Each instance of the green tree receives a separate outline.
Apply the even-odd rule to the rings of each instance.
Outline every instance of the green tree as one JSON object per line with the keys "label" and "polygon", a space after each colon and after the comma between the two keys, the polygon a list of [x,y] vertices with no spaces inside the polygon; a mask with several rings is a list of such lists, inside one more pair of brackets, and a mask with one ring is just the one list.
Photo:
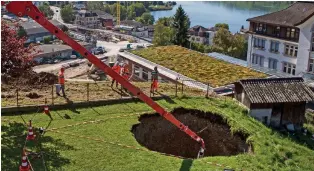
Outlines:
{"label": "green tree", "polygon": [[104,7],[104,11],[107,13],[111,14],[110,7],[110,5],[106,4]]}
{"label": "green tree", "polygon": [[155,19],[154,21],[154,16],[152,15],[148,12],[144,13],[143,14],[140,18],[139,16],[137,20],[138,21],[144,24],[150,24],[150,25],[154,23]]}
{"label": "green tree", "polygon": [[169,27],[173,25],[174,20],[173,17],[161,17],[163,18],[159,18],[157,22],[157,23],[161,23],[165,26]]}
{"label": "green tree", "polygon": [[[121,5],[120,6],[120,19],[121,21],[126,19],[127,17],[127,11],[125,6]],[[117,3],[112,4],[114,5],[110,5],[110,12],[111,10],[110,14],[114,16],[117,16]]]}
{"label": "green tree", "polygon": [[174,19],[173,26],[175,30],[174,43],[176,45],[181,45],[179,46],[187,47],[189,43],[188,38],[189,38],[188,34],[188,30],[190,27],[190,22],[189,18],[185,12],[181,5],[180,5],[177,10],[175,16],[174,14]]}
{"label": "green tree", "polygon": [[43,40],[44,44],[49,44],[51,40],[51,37],[49,36],[46,37],[45,36]]}
{"label": "green tree", "polygon": [[67,23],[71,22],[72,20],[73,22],[74,17],[73,10],[71,6],[72,5],[66,5],[61,9],[60,13],[63,21]]}
{"label": "green tree", "polygon": [[225,23],[217,23],[215,26],[215,27],[222,28],[229,30],[229,25]]}
{"label": "green tree", "polygon": [[221,28],[217,31],[217,32],[214,37],[213,42],[214,43],[213,48],[217,51],[221,53],[223,53],[230,56],[243,59],[244,58],[244,54],[246,50],[246,43],[245,38],[241,35],[240,34],[232,35],[227,29]]}
{"label": "green tree", "polygon": [[171,45],[173,41],[172,39],[174,35],[174,30],[170,27],[164,26],[161,22],[157,22],[157,23],[154,28],[154,35],[153,44],[156,46],[164,46]]}
{"label": "green tree", "polygon": [[86,6],[87,10],[100,10],[104,11],[105,9],[105,8],[102,1],[87,1],[87,8]]}
{"label": "green tree", "polygon": [[26,31],[25,30],[22,26],[19,26],[18,31],[17,31],[19,39],[20,38],[28,36],[27,35]]}
{"label": "green tree", "polygon": [[135,11],[135,17],[139,17],[143,15],[142,14],[146,12],[146,9],[144,5],[142,4],[144,3],[140,3],[139,2],[131,4],[128,8],[128,15],[129,13],[133,14]]}
{"label": "green tree", "polygon": [[49,5],[49,4],[44,3],[44,4],[38,7],[41,12],[47,17],[51,17],[55,14],[54,13],[51,9]]}

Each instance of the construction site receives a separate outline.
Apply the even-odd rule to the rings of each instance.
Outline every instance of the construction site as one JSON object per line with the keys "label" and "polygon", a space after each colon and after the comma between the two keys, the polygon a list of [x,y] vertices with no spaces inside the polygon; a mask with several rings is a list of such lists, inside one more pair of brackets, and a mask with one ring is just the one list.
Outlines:
{"label": "construction site", "polygon": [[[237,78],[231,76],[227,79],[221,80],[216,76],[207,83],[198,76],[190,76],[193,71],[181,71],[177,68],[172,69],[194,78],[187,80],[185,76],[180,79],[167,77],[166,69],[158,65],[152,67],[146,81],[138,78],[147,76],[138,73],[130,61],[122,57],[135,49],[134,54],[140,54],[155,48],[127,37],[113,37],[109,34],[98,33],[94,36],[97,41],[97,47],[104,46],[107,53],[96,55],[89,51],[47,20],[37,7],[30,2],[17,2],[1,3],[6,6],[7,10],[18,16],[26,15],[30,17],[72,48],[85,58],[52,64],[34,66],[33,71],[25,72],[19,77],[2,77],[1,106],[2,110],[1,123],[1,170],[37,171],[60,170],[74,171],[83,170],[113,170],[117,171],[134,170],[146,170],[215,171],[286,170],[293,170],[312,171],[314,167],[314,143],[307,140],[305,135],[297,140],[272,129],[248,115],[249,109],[231,96],[218,95],[212,87],[224,86],[239,79],[249,78],[253,76],[264,78],[264,74],[238,67]],[[189,53],[176,47],[170,47],[185,54]],[[224,69],[233,67],[223,63]],[[171,52],[171,48],[162,51]],[[221,62],[214,63],[217,67]],[[159,58],[155,57],[158,64]]]}

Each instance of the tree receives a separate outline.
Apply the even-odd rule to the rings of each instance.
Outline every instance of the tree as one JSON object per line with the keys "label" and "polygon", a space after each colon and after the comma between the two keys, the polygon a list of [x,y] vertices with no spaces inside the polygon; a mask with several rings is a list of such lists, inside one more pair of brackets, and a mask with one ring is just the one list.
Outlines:
{"label": "tree", "polygon": [[138,18],[138,21],[144,24],[151,24],[149,25],[154,24],[154,20],[155,22],[154,17],[153,15],[152,15],[148,12],[145,13],[144,12],[142,16]]}
{"label": "tree", "polygon": [[110,7],[107,3],[104,7],[104,11],[107,13],[111,14]]}
{"label": "tree", "polygon": [[177,10],[175,15],[174,16],[174,21],[173,26],[175,30],[174,43],[175,45],[179,45],[185,47],[187,47],[189,43],[188,38],[189,38],[188,34],[188,30],[190,27],[190,22],[189,18],[185,12],[181,5],[180,5]]}
{"label": "tree", "polygon": [[173,41],[172,39],[174,35],[174,30],[170,27],[164,26],[161,22],[157,22],[157,23],[154,28],[154,35],[153,44],[156,46],[164,46],[171,45]]}
{"label": "tree", "polygon": [[44,13],[45,16],[48,17],[52,17],[54,14],[53,9],[52,11],[49,5],[49,4],[44,3],[44,4],[38,7],[41,12]]}
{"label": "tree", "polygon": [[20,38],[28,36],[27,35],[27,34],[25,30],[22,26],[19,26],[18,33],[17,33]]}
{"label": "tree", "polygon": [[172,18],[174,17],[161,17],[163,18],[159,18],[157,22],[158,23],[164,24],[163,25],[168,27],[173,26],[174,19]]}
{"label": "tree", "polygon": [[214,26],[220,28],[224,28],[228,30],[229,30],[229,25],[225,23],[218,23]]}
{"label": "tree", "polygon": [[37,52],[33,45],[29,45],[28,47],[24,47],[24,43],[27,39],[25,37],[21,38],[18,36],[17,31],[20,27],[16,24],[14,28],[11,28],[5,21],[1,21],[1,69],[2,77],[4,78],[13,77],[17,77],[21,76],[22,73],[32,70],[32,67],[34,63],[32,59]]}
{"label": "tree", "polygon": [[243,60],[243,54],[244,54],[246,50],[246,46],[244,37],[243,36],[239,34],[233,35],[227,29],[221,28],[220,28],[215,35],[213,41],[214,45],[213,46],[216,50],[227,55],[238,58],[242,58]]}
{"label": "tree", "polygon": [[138,3],[134,3],[128,7],[128,15],[129,13],[132,14],[135,12],[135,17],[139,17],[143,15],[142,14],[146,12],[146,9],[144,5],[142,4],[144,3],[142,3],[136,2]]}
{"label": "tree", "polygon": [[87,1],[87,8],[86,6],[87,10],[99,10],[104,11],[105,9],[105,8],[102,1]]}
{"label": "tree", "polygon": [[73,9],[72,9],[71,5],[66,5],[61,9],[60,13],[63,21],[67,23],[71,22],[72,20],[73,22],[74,17],[73,13]]}
{"label": "tree", "polygon": [[44,44],[49,44],[51,40],[51,37],[49,36],[46,37],[45,36],[43,40]]}

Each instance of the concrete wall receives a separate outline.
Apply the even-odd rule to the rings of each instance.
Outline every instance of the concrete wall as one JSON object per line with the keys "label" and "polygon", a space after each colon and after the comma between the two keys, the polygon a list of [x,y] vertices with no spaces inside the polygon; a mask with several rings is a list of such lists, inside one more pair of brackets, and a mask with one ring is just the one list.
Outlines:
{"label": "concrete wall", "polygon": [[299,29],[300,27],[299,47],[297,48],[299,49],[297,59],[298,57],[297,64],[297,68],[296,66],[297,72],[297,73],[306,72],[308,71],[308,65],[311,49],[311,48],[312,28],[314,24],[314,16],[311,17],[311,18],[304,23],[298,26]]}
{"label": "concrete wall", "polygon": [[264,118],[267,117],[267,122],[265,124],[269,125],[270,123],[271,116],[272,112],[272,109],[270,108],[268,109],[251,109],[249,112],[250,116],[251,116],[256,119],[264,123]]}

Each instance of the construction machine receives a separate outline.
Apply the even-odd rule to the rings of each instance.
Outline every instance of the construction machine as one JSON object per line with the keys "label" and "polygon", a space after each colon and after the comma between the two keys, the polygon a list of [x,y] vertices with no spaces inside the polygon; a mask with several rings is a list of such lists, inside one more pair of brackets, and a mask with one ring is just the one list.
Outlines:
{"label": "construction machine", "polygon": [[52,24],[51,22],[47,20],[42,12],[30,1],[12,1],[8,3],[1,1],[1,4],[6,6],[7,11],[12,13],[19,17],[28,16],[41,25],[50,32],[58,38],[78,52],[84,57],[86,58],[99,69],[114,79],[131,93],[136,96],[152,108],[163,117],[200,144],[200,149],[198,153],[198,158],[203,157],[205,148],[205,144],[202,138],[200,137],[194,132],[181,122],[175,118],[172,114],[168,112],[162,107],[154,101],[137,87],[132,84],[118,73],[117,73],[90,52],[77,42],[71,38],[60,29]]}

